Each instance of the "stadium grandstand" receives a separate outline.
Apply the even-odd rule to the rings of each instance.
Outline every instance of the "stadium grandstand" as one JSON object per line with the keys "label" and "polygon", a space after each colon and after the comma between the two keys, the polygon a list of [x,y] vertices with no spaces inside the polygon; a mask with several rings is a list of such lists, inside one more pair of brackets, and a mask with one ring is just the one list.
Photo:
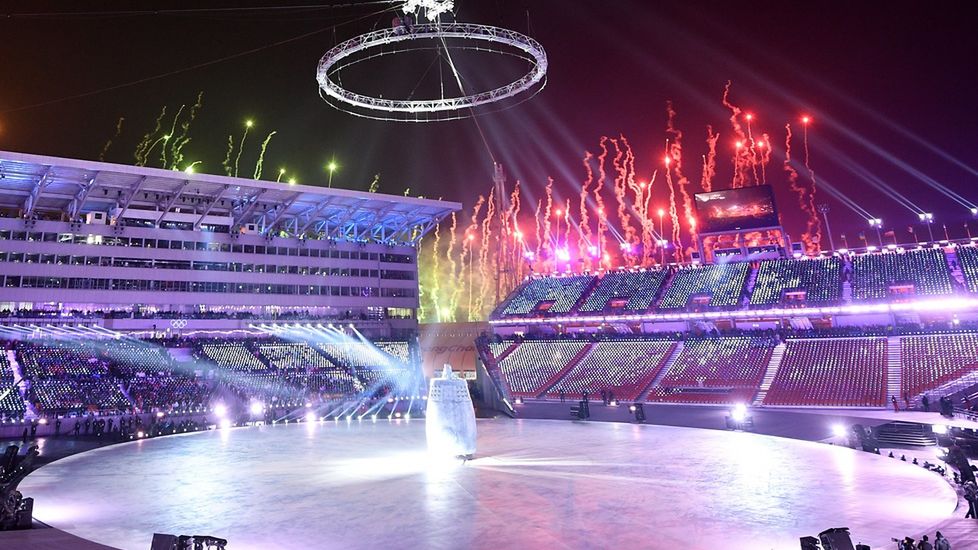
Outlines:
{"label": "stadium grandstand", "polygon": [[5,152],[0,152],[3,180],[0,195],[0,338],[4,342],[0,362],[0,415],[7,419],[89,414],[176,413],[212,412],[216,404],[245,411],[254,402],[284,416],[314,405],[321,414],[367,410],[388,398],[420,398],[423,384],[418,343],[418,293],[417,246],[421,238],[460,205],[441,201]]}
{"label": "stadium grandstand", "polygon": [[533,275],[506,297],[490,318],[491,334],[482,338],[478,345],[484,363],[507,398],[550,400],[608,393],[624,400],[668,404],[728,405],[743,404],[758,407],[887,408],[895,398],[908,407],[921,402],[925,395],[969,395],[978,392],[978,356],[973,348],[978,326],[976,243],[942,241],[859,251],[844,250],[812,257],[802,256],[657,268],[601,271],[584,275]]}

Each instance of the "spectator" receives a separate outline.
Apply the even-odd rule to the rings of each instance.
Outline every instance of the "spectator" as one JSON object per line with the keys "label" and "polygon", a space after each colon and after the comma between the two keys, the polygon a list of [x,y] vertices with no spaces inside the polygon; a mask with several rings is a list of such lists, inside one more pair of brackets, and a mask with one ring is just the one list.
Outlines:
{"label": "spectator", "polygon": [[937,531],[935,539],[934,548],[936,550],[951,550],[951,545],[949,541],[944,537],[940,531]]}
{"label": "spectator", "polygon": [[918,550],[934,550],[933,545],[929,541],[928,535],[923,535],[920,542],[917,547]]}
{"label": "spectator", "polygon": [[964,497],[969,505],[969,509],[965,517],[966,518],[971,518],[978,519],[978,489],[974,481],[967,481],[964,485]]}

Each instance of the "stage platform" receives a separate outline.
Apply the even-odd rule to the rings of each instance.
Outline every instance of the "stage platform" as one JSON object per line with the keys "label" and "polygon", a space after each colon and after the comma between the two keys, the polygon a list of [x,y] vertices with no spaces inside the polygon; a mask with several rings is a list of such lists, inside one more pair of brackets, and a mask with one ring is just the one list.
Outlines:
{"label": "stage platform", "polygon": [[942,478],[917,466],[845,448],[739,432],[610,423],[499,419],[479,421],[479,448],[476,458],[466,463],[431,461],[425,451],[424,421],[332,422],[224,430],[143,440],[90,451],[54,462],[29,475],[20,490],[34,497],[36,518],[74,535],[116,548],[146,550],[154,532],[213,535],[227,538],[233,550],[335,548],[679,548],[774,549],[797,548],[798,537],[840,525],[851,527],[855,540],[883,548],[893,536],[919,535],[951,517],[958,499]]}

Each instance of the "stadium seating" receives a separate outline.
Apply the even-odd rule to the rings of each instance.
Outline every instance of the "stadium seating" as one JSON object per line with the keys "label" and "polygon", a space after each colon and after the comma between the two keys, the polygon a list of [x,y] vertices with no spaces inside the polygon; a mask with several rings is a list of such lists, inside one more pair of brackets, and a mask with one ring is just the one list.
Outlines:
{"label": "stadium seating", "polygon": [[683,403],[720,404],[748,403],[752,401],[764,376],[775,343],[771,339],[762,337],[721,337],[723,338],[696,339],[685,341],[678,357],[659,383],[650,390],[648,401]]}
{"label": "stadium seating", "polygon": [[547,303],[545,313],[567,313],[578,301],[594,280],[595,276],[585,276],[559,277],[545,277],[537,279],[530,279],[514,291],[509,300],[502,305],[500,315],[506,316],[513,315],[525,315],[536,311],[540,303]]}
{"label": "stadium seating", "polygon": [[258,352],[270,366],[280,369],[302,369],[331,368],[335,366],[332,362],[309,345],[305,343],[270,343],[258,345]]}
{"label": "stadium seating", "polygon": [[91,346],[79,346],[56,340],[30,345],[18,344],[17,349],[17,361],[21,366],[25,376],[34,379],[46,378],[102,376],[109,376],[107,359],[98,354],[93,352]]}
{"label": "stadium seating", "polygon": [[[901,394],[913,397],[970,374],[974,378],[978,373],[978,333],[958,333],[952,334],[905,336],[901,338],[902,376]],[[978,383],[978,380],[971,380],[971,383]]]}
{"label": "stadium seating", "polygon": [[249,350],[243,342],[228,341],[220,343],[206,343],[199,346],[199,354],[202,359],[208,360],[221,367],[233,370],[251,371],[261,371],[267,368],[265,364]]}
{"label": "stadium seating", "polygon": [[651,308],[656,297],[669,272],[665,270],[651,270],[636,272],[611,272],[603,275],[595,288],[587,297],[577,310],[582,313],[590,313],[602,311],[609,307],[609,302],[617,299],[625,302],[621,308],[626,311],[644,311]]}
{"label": "stadium seating", "polygon": [[760,263],[750,302],[750,306],[764,306],[782,303],[786,291],[805,291],[804,304],[821,304],[839,302],[841,295],[841,274],[842,262],[837,258],[804,260],[782,259],[764,261]]}
{"label": "stadium seating", "polygon": [[716,264],[680,269],[675,274],[659,305],[659,309],[675,309],[688,307],[691,299],[697,295],[709,296],[709,307],[726,308],[736,306],[739,302],[750,266],[748,263]]}
{"label": "stadium seating", "polygon": [[886,405],[887,355],[887,338],[827,338],[818,339],[788,340],[782,361],[763,402],[767,405],[865,407],[880,407]]}
{"label": "stadium seating", "polygon": [[542,340],[540,341],[525,341],[499,363],[498,368],[508,382],[512,393],[516,395],[530,396],[538,394],[544,390],[543,385],[565,367],[589,344],[585,341],[563,340]]}
{"label": "stadium seating", "polygon": [[65,414],[69,412],[84,412],[92,410],[109,411],[127,411],[131,409],[131,405],[122,392],[119,386],[120,382],[115,379],[81,378],[70,379],[64,378],[45,378],[32,381],[28,394],[39,412],[54,414]]}
{"label": "stadium seating", "polygon": [[890,287],[901,286],[912,286],[912,292],[908,295],[925,296],[947,295],[952,292],[951,279],[946,258],[942,249],[931,248],[912,250],[900,253],[891,252],[859,255],[852,258],[853,274],[853,298],[859,300],[877,300],[884,299],[894,294]]}
{"label": "stadium seating", "polygon": [[18,389],[15,385],[14,375],[6,356],[6,350],[0,348],[0,416],[11,417],[21,417],[25,411],[25,407]]}
{"label": "stadium seating", "polygon": [[555,388],[564,391],[567,397],[578,398],[585,392],[594,397],[602,390],[609,390],[620,400],[634,400],[648,386],[664,365],[665,361],[676,345],[675,341],[661,340],[642,340],[636,341],[625,340],[595,342],[590,352],[559,381]]}
{"label": "stadium seating", "polygon": [[205,380],[183,376],[166,375],[156,376],[135,377],[128,382],[127,392],[137,410],[146,411],[157,409],[167,412],[201,410],[208,404],[213,391],[212,385]]}

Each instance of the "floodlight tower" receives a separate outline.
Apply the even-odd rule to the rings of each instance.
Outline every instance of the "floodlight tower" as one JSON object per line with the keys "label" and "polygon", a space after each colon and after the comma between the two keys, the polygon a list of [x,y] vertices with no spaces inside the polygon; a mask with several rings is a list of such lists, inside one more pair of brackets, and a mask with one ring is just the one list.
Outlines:
{"label": "floodlight tower", "polygon": [[932,226],[934,219],[933,213],[923,212],[918,215],[921,222],[925,223],[928,229],[929,237],[931,242],[935,241],[934,240]]}
{"label": "floodlight tower", "polygon": [[873,218],[868,220],[870,227],[874,227],[876,230],[881,249],[884,245],[881,230],[882,222],[883,220],[879,218]]}
{"label": "floodlight tower", "polygon": [[829,239],[830,249],[833,253],[835,251],[834,240],[829,224],[828,213],[830,209],[828,204],[823,203],[818,206],[818,210],[823,216],[825,222],[826,232]]}

